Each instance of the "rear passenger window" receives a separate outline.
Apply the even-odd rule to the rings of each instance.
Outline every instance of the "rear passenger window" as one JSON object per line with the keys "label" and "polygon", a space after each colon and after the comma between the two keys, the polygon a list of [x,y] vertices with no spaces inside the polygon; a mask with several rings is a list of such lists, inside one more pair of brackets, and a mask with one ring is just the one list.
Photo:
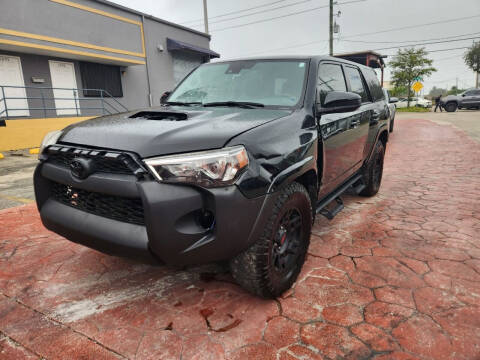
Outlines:
{"label": "rear passenger window", "polygon": [[362,72],[364,76],[371,95],[373,99],[373,101],[378,101],[384,99],[384,94],[376,73],[373,69],[365,68]]}
{"label": "rear passenger window", "polygon": [[323,104],[327,93],[334,91],[347,91],[346,83],[341,66],[336,64],[324,63],[320,64],[317,82],[317,93],[320,98],[320,103]]}
{"label": "rear passenger window", "polygon": [[355,93],[361,96],[362,100],[363,103],[369,101],[368,93],[367,92],[364,86],[364,84],[360,73],[358,69],[349,67],[345,67],[345,74],[350,84],[351,90],[351,92]]}

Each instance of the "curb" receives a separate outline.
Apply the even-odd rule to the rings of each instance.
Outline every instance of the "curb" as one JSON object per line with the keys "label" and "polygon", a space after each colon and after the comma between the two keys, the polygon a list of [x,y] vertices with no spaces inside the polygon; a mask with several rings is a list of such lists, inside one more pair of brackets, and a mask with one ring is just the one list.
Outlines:
{"label": "curb", "polygon": [[39,148],[31,148],[33,149],[29,149],[29,154],[38,154],[39,152]]}
{"label": "curb", "polygon": [[4,157],[4,156],[1,152],[0,154],[0,159],[3,159]]}

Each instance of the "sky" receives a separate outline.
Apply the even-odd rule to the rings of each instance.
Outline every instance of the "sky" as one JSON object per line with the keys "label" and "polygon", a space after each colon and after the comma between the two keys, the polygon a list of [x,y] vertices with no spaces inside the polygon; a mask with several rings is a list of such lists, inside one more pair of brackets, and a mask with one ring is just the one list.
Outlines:
{"label": "sky", "polygon": [[[426,94],[433,87],[450,88],[458,83],[459,88],[469,88],[474,86],[474,73],[465,66],[463,58],[466,49],[436,51],[471,46],[474,40],[480,41],[480,0],[337,0],[334,13],[342,12],[336,19],[341,31],[335,35],[334,53],[343,53],[366,50],[373,50],[386,55],[395,54],[399,46],[419,43],[444,41],[448,42],[425,45],[434,66],[438,71],[424,81]],[[319,55],[328,54],[328,0],[208,0],[209,29],[212,37],[210,48],[221,54],[221,59],[227,59],[268,55]],[[116,3],[173,22],[204,31],[203,16],[203,0],[112,0]],[[387,66],[385,79],[389,81],[390,73]]]}

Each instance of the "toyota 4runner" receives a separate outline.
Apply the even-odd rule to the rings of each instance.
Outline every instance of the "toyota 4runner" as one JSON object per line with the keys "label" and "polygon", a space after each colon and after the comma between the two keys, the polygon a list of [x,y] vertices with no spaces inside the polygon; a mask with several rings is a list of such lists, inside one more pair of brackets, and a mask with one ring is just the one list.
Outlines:
{"label": "toyota 4runner", "polygon": [[321,214],[330,219],[344,208],[340,195],[349,189],[363,196],[374,196],[379,190],[388,135],[388,106],[375,72],[371,69],[348,61],[330,57],[287,57],[217,62],[201,65],[181,82],[160,107],[101,117],[75,124],[45,137],[34,177],[36,199],[43,224],[49,229],[73,241],[109,254],[159,260],[167,264],[180,265],[228,260],[233,276],[245,289],[264,297],[276,297],[289,288],[297,278],[305,259],[315,214]]}

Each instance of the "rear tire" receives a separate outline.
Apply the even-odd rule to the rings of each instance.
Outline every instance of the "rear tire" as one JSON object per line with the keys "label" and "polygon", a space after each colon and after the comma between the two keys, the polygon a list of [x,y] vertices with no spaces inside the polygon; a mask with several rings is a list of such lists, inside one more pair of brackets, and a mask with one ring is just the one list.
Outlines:
{"label": "rear tire", "polygon": [[306,189],[298,183],[294,182],[284,189],[279,195],[263,232],[259,239],[249,248],[235,257],[230,262],[230,269],[235,280],[245,289],[256,295],[266,298],[273,298],[277,297],[290,288],[295,281],[304,263],[309,244],[312,225],[312,207],[310,197]]}
{"label": "rear tire", "polygon": [[378,141],[375,146],[372,156],[369,161],[365,165],[363,172],[363,180],[366,186],[364,190],[361,191],[359,195],[368,197],[376,195],[378,193],[381,183],[383,172],[384,156],[385,152],[385,148],[382,142]]}
{"label": "rear tire", "polygon": [[457,109],[457,104],[452,102],[445,104],[445,110],[448,112],[455,112]]}

